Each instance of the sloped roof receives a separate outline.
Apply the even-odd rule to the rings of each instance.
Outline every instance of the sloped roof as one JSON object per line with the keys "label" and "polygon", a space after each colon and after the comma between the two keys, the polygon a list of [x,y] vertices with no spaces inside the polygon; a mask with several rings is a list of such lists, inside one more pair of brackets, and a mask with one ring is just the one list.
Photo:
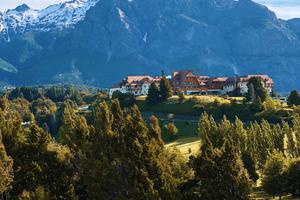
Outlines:
{"label": "sloped roof", "polygon": [[150,76],[127,76],[126,79],[127,83],[132,84],[130,83],[142,81],[148,81],[146,80],[150,81],[154,79]]}

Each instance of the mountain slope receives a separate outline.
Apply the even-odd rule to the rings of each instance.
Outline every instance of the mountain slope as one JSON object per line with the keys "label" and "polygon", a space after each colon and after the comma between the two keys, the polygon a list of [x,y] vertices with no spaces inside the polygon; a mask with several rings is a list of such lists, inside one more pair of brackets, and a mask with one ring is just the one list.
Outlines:
{"label": "mountain slope", "polygon": [[99,1],[97,0],[73,0],[63,3],[53,5],[41,10],[36,10],[32,9],[25,4],[23,4],[13,9],[0,14],[0,38],[1,38],[9,42],[11,37],[29,32],[35,31],[40,32],[55,31],[60,30],[71,27],[75,24],[84,19],[86,12]]}
{"label": "mountain slope", "polygon": [[[300,82],[297,78],[300,73],[300,40],[296,22],[277,19],[276,15],[265,7],[249,0],[154,0],[134,0],[130,1],[118,0],[100,0],[88,9],[85,15],[71,26],[55,29],[43,29],[44,31],[34,28],[18,34],[9,42],[1,41],[0,46],[0,56],[18,66],[19,73],[13,75],[1,74],[0,76],[8,77],[11,82],[22,84],[31,84],[55,82],[81,79],[83,82],[105,87],[117,81],[124,76],[130,74],[158,73],[162,70],[169,72],[178,69],[188,69],[200,70],[201,74],[216,75],[228,75],[254,73],[267,73],[275,79],[277,91],[287,91],[293,88],[300,88]],[[85,3],[95,2],[90,0]]]}
{"label": "mountain slope", "polygon": [[13,73],[17,73],[18,70],[12,65],[4,60],[0,58],[0,69],[7,72]]}

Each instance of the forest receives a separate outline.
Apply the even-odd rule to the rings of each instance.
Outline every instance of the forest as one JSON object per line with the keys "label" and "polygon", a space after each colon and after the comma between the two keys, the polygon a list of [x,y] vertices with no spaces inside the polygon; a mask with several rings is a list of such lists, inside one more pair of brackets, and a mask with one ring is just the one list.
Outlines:
{"label": "forest", "polygon": [[[295,110],[288,119],[275,123],[263,119],[244,122],[236,116],[234,120],[228,119],[225,114],[221,120],[216,120],[212,114],[205,111],[199,113],[198,136],[201,142],[199,151],[186,159],[177,148],[166,148],[160,120],[154,115],[144,119],[140,108],[130,96],[108,99],[104,91],[83,89],[70,86],[53,86],[49,87],[22,87],[3,93],[0,103],[0,199],[42,200],[63,199],[161,199],[180,200],[255,199],[255,191],[260,190],[272,197],[287,198],[300,198],[300,116],[297,112],[298,94],[292,93],[288,101],[291,107]],[[259,108],[256,113],[265,111],[269,108],[268,97],[262,98],[253,94],[248,97],[252,103],[248,103],[249,107]],[[166,102],[171,94],[168,90],[163,97]],[[169,123],[169,130],[177,128]],[[188,101],[181,95],[181,102]],[[88,110],[82,108],[88,104]],[[156,103],[151,100],[150,104]]]}

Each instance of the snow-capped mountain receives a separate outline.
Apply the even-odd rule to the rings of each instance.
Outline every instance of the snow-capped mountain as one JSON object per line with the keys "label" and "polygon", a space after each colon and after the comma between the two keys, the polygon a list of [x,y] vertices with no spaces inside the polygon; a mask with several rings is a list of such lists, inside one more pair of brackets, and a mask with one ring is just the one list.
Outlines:
{"label": "snow-capped mountain", "polygon": [[68,28],[80,21],[84,19],[87,11],[96,4],[100,0],[75,0],[53,5],[41,10],[32,9],[25,4],[19,6],[14,9],[8,10],[4,13],[0,13],[0,34],[6,41],[10,41],[10,35],[22,34],[29,31],[39,31],[43,32],[57,30],[61,30],[65,28]]}
{"label": "snow-capped mountain", "polygon": [[64,82],[82,82],[104,87],[107,87],[127,75],[146,74],[156,74],[163,70],[167,73],[181,69],[188,69],[199,70],[203,75],[218,76],[232,76],[237,73],[242,74],[268,74],[274,79],[277,91],[288,91],[295,88],[300,89],[300,20],[296,19],[285,21],[276,17],[275,13],[266,7],[249,0],[76,0],[65,3],[54,5],[42,10],[34,10],[24,5],[0,14],[0,58],[15,68],[14,74],[0,69],[0,78],[12,84],[25,85]]}

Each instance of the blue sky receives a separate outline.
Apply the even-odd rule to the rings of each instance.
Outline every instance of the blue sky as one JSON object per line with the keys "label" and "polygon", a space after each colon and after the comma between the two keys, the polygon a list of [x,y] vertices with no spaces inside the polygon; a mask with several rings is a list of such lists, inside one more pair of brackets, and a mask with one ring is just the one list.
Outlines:
{"label": "blue sky", "polygon": [[[277,14],[277,16],[284,19],[288,19],[297,17],[300,18],[300,0],[253,0],[255,1],[262,4],[266,5]],[[65,0],[0,0],[0,11],[2,11],[6,10],[10,8],[13,8],[20,4],[25,3],[29,5],[30,7],[35,8],[43,8],[51,4],[52,4],[64,1]]]}
{"label": "blue sky", "polygon": [[266,5],[277,14],[278,17],[285,19],[296,18],[300,18],[300,0],[253,0],[255,1],[262,4]]}

